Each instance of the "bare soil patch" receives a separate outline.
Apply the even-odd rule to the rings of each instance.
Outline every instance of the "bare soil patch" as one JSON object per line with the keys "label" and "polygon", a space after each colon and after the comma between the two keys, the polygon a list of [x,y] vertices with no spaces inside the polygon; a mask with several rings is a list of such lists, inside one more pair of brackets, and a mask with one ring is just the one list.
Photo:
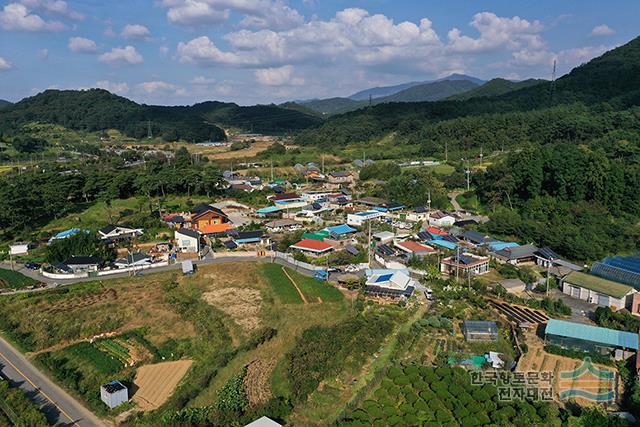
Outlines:
{"label": "bare soil patch", "polygon": [[237,288],[229,287],[203,293],[203,298],[207,303],[216,307],[232,318],[244,331],[252,331],[256,329],[261,325],[260,314],[262,299],[260,291],[255,289],[247,288]]}
{"label": "bare soil patch", "polygon": [[167,401],[180,381],[185,375],[192,364],[192,360],[175,361],[143,366],[138,371],[134,383],[137,389],[133,397],[133,399],[143,411],[155,410]]}
{"label": "bare soil patch", "polygon": [[250,363],[247,368],[247,372],[244,381],[244,388],[249,404],[253,406],[263,404],[269,401],[272,396],[272,392],[270,382],[270,376],[277,363],[277,358],[273,357],[268,359],[257,359]]}

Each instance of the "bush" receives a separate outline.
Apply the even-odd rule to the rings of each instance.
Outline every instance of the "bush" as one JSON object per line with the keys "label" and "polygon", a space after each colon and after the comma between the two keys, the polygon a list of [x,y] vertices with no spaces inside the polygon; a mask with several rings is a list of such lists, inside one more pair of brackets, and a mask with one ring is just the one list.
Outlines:
{"label": "bush", "polygon": [[401,369],[395,366],[388,369],[387,376],[392,379],[394,379],[401,376],[403,373]]}

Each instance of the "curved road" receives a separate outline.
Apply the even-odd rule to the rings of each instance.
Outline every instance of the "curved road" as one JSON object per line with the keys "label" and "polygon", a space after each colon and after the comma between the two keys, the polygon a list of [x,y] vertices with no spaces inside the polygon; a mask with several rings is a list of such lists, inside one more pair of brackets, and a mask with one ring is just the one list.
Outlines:
{"label": "curved road", "polygon": [[106,425],[100,420],[76,400],[49,379],[36,368],[18,351],[5,340],[0,337],[0,372],[2,376],[21,388],[33,402],[37,404],[52,425],[90,427]]}

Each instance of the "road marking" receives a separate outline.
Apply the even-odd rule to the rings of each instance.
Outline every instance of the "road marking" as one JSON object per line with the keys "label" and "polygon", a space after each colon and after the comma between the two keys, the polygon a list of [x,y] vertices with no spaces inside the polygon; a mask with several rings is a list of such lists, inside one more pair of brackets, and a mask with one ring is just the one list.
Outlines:
{"label": "road marking", "polygon": [[30,384],[31,384],[34,389],[45,397],[49,401],[64,415],[70,420],[74,426],[81,427],[78,423],[55,402],[39,387],[35,384],[16,366],[5,356],[0,352],[0,356],[19,374]]}

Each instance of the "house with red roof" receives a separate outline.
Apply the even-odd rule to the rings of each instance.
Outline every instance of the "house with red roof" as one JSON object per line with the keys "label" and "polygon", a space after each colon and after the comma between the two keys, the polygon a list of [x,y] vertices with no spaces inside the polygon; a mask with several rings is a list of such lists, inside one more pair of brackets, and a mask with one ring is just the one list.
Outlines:
{"label": "house with red roof", "polygon": [[415,241],[409,240],[398,242],[397,241],[394,245],[399,249],[409,256],[413,256],[422,257],[432,254],[436,253],[436,250],[430,246]]}
{"label": "house with red roof", "polygon": [[325,254],[330,252],[334,250],[333,246],[323,241],[307,238],[305,238],[297,243],[290,246],[290,248],[304,252],[313,255],[317,256]]}

